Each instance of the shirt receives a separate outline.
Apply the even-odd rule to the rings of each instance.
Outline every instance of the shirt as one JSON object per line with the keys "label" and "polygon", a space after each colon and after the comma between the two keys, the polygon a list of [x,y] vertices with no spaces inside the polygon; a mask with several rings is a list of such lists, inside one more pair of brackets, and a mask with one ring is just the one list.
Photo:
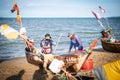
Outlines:
{"label": "shirt", "polygon": [[42,47],[46,46],[50,47],[50,48],[52,52],[52,45],[55,45],[55,42],[50,39],[51,40],[46,40],[45,38],[41,41],[40,46]]}
{"label": "shirt", "polygon": [[75,35],[74,39],[71,39],[70,46],[69,50],[71,50],[74,45],[74,48],[81,46],[82,46],[82,43],[79,37]]}

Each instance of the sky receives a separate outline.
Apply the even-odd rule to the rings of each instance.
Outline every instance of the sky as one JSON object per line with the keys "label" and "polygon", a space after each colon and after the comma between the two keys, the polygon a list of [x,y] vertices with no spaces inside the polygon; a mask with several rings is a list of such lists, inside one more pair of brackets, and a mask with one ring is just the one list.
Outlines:
{"label": "sky", "polygon": [[[120,16],[120,0],[16,0],[18,7],[19,5],[20,13],[21,17],[48,17],[46,18],[51,17],[94,17],[92,13],[91,14],[91,10],[92,10],[99,13],[101,15],[100,11],[98,7],[98,6],[102,6],[106,11],[105,15],[103,16],[110,17],[116,17]],[[10,10],[12,9],[13,5],[13,0],[0,0],[0,17],[16,17],[16,13],[11,13]]]}

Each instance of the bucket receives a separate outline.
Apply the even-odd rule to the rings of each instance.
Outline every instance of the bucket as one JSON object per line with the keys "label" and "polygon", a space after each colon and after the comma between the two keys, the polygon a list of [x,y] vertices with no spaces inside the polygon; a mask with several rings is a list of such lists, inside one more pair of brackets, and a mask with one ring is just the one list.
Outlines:
{"label": "bucket", "polygon": [[93,59],[87,59],[89,60],[85,60],[87,61],[83,64],[82,69],[85,70],[92,70],[93,68]]}

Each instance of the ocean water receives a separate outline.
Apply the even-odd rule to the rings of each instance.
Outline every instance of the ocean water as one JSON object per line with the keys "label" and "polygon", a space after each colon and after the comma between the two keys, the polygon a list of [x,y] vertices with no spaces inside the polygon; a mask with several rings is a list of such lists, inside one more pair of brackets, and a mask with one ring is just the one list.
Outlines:
{"label": "ocean water", "polygon": [[[39,44],[42,39],[43,39],[45,34],[47,33],[51,34],[52,38],[53,41],[58,42],[58,46],[57,46],[56,51],[55,48],[56,46],[53,46],[53,48],[55,51],[56,56],[57,55],[67,53],[68,49],[69,49],[69,45],[70,41],[68,37],[67,38],[68,33],[74,33],[79,36],[83,44],[84,48],[85,48],[89,47],[90,43],[95,39],[99,39],[101,38],[101,34],[99,33],[103,30],[102,29],[99,25],[96,19],[94,18],[22,18],[23,26],[24,27],[26,27],[27,33],[28,38],[33,39],[34,39],[35,45],[37,48],[41,49]],[[18,57],[24,57],[25,55],[25,50],[24,52],[25,45],[24,41],[20,38],[18,38],[14,40],[7,40],[4,36],[0,35],[0,59],[8,59]],[[109,24],[113,29],[113,31],[115,35],[116,39],[120,40],[120,18],[108,18]],[[0,25],[5,24],[7,24],[13,28],[19,31],[20,27],[20,26],[17,21],[16,18],[0,18]],[[107,26],[104,19],[101,20],[106,28],[107,28]],[[101,45],[100,39],[97,46],[98,49],[99,47],[100,49]],[[60,36],[61,34],[61,38]],[[61,40],[58,40],[59,39]]]}

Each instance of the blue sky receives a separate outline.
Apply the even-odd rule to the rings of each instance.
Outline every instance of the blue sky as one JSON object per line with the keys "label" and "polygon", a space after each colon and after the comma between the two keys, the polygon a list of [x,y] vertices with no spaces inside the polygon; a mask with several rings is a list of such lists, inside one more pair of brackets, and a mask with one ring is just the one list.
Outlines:
{"label": "blue sky", "polygon": [[[22,17],[94,17],[91,12],[91,10],[96,11],[96,12],[100,13],[100,11],[98,7],[98,6],[102,6],[106,11],[105,16],[107,17],[120,16],[120,11],[119,6],[120,8],[119,4],[120,6],[120,0],[17,0],[17,3],[20,9],[21,18]],[[13,15],[10,11],[13,5],[13,0],[0,0],[0,17],[16,17],[16,13],[13,13]]]}

